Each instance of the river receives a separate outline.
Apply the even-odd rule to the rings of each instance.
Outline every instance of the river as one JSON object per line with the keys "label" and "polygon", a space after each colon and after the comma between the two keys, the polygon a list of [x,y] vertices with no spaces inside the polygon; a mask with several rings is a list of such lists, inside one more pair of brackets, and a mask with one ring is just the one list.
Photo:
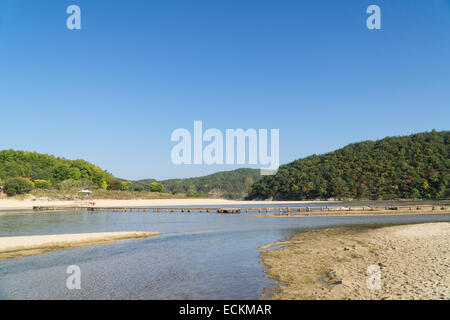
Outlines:
{"label": "river", "polygon": [[[69,212],[35,213],[31,211],[19,213],[12,211],[8,214],[0,215],[0,236],[10,236],[125,231],[152,231],[166,233],[160,236],[120,241],[110,244],[75,248],[22,258],[0,261],[0,299],[240,299],[259,299],[265,291],[273,286],[273,280],[264,277],[264,266],[260,262],[258,247],[281,240],[303,230],[353,224],[394,224],[439,221],[450,221],[450,215],[388,215],[372,216],[261,218],[248,215],[222,215],[214,213],[172,213],[134,212],[130,213],[73,211]],[[68,290],[66,286],[67,268],[71,265],[78,265],[81,271],[81,290]]]}

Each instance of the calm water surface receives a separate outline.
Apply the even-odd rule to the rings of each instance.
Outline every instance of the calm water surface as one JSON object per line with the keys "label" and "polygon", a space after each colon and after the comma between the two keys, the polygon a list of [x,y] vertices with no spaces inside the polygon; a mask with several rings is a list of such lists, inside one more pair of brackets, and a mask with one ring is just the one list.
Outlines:
{"label": "calm water surface", "polygon": [[[246,215],[224,215],[200,213],[138,213],[84,212],[33,213],[0,215],[0,236],[8,236],[121,231],[159,231],[167,234],[151,238],[120,241],[113,244],[76,248],[0,262],[0,299],[259,299],[265,288],[271,288],[273,281],[264,277],[264,266],[260,263],[258,246],[281,240],[301,230],[349,224],[366,224],[377,223],[390,224],[433,221],[450,221],[450,215],[373,216],[369,217],[307,217],[285,218],[257,218]],[[68,290],[66,286],[66,270],[68,265],[78,265],[81,269],[82,290]],[[212,231],[198,233],[192,231]]]}

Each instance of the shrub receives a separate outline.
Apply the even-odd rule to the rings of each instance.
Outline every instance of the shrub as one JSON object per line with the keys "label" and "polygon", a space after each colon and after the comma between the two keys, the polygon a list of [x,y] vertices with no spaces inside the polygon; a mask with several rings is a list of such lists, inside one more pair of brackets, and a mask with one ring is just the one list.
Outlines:
{"label": "shrub", "polygon": [[47,180],[44,180],[38,179],[34,181],[35,188],[42,189],[48,189],[52,186],[51,181]]}
{"label": "shrub", "polygon": [[160,192],[160,193],[164,191],[164,185],[160,183],[154,182],[152,182],[151,185],[151,191],[154,192]]}
{"label": "shrub", "polygon": [[109,182],[107,189],[110,190],[129,191],[131,184],[131,182],[126,181],[122,181],[115,179],[114,179]]}
{"label": "shrub", "polygon": [[120,190],[121,188],[121,182],[119,180],[115,179],[111,180],[107,188],[109,189],[107,190]]}
{"label": "shrub", "polygon": [[75,188],[80,187],[80,181],[79,181],[72,179],[66,179],[58,184],[58,189],[61,190],[65,191],[70,190]]}
{"label": "shrub", "polygon": [[127,181],[123,182],[121,184],[121,190],[124,191],[128,191],[130,190],[131,182]]}
{"label": "shrub", "polygon": [[107,190],[108,186],[108,183],[104,180],[102,180],[100,186],[101,189],[106,190]]}
{"label": "shrub", "polygon": [[199,194],[195,186],[196,185],[190,185],[186,194],[189,197],[198,197],[199,195]]}
{"label": "shrub", "polygon": [[98,188],[98,186],[90,180],[88,179],[82,178],[79,183],[79,187],[85,189],[94,189]]}
{"label": "shrub", "polygon": [[17,195],[15,194],[20,194],[29,193],[33,188],[33,183],[32,183],[26,179],[18,177],[14,177],[16,178],[9,178],[5,180],[4,184],[5,192],[10,196]]}

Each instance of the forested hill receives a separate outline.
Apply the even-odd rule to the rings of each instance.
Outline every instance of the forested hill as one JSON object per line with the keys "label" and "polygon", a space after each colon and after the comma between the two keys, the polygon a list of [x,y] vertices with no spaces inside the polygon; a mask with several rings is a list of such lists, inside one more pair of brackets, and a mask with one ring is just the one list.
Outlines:
{"label": "forested hill", "polygon": [[46,189],[69,190],[82,188],[127,191],[143,191],[174,193],[185,194],[192,197],[207,196],[216,196],[236,199],[243,198],[250,189],[251,185],[259,178],[260,171],[255,169],[240,169],[232,171],[220,172],[210,175],[196,178],[164,180],[159,182],[153,179],[142,180],[133,182],[115,178],[112,174],[84,160],[69,160],[50,155],[24,151],[4,150],[0,152],[0,183],[9,195],[13,195],[27,193],[34,189]]}
{"label": "forested hill", "polygon": [[32,183],[48,186],[54,186],[65,181],[84,181],[89,182],[101,188],[106,188],[107,184],[114,178],[111,174],[92,164],[83,160],[68,160],[50,155],[33,152],[6,150],[0,151],[0,184],[3,182],[13,178],[24,178],[28,180]]}
{"label": "forested hill", "polygon": [[396,137],[390,137],[377,141],[368,141],[352,144],[336,151],[321,155],[315,155],[302,159],[297,160],[281,167],[276,175],[263,177],[253,185],[249,198],[268,198],[288,200],[325,199],[333,198],[338,199],[435,199],[450,198],[450,131],[439,132],[433,131],[408,136]]}
{"label": "forested hill", "polygon": [[[218,172],[210,175],[200,177],[181,179],[172,179],[159,181],[159,183],[163,184],[166,192],[175,193],[186,194],[189,196],[214,196],[223,197],[231,199],[241,199],[250,189],[250,188],[255,181],[260,178],[260,170],[243,168],[231,171]],[[156,181],[151,179],[150,179],[133,182],[132,188],[142,187]]]}

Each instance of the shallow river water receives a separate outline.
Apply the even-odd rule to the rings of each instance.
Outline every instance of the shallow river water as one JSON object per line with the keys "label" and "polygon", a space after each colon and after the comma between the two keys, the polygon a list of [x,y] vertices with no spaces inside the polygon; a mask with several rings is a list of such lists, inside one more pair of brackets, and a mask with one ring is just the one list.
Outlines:
{"label": "shallow river water", "polygon": [[[258,247],[281,240],[301,230],[351,224],[390,224],[437,221],[450,221],[450,215],[411,215],[356,217],[318,217],[260,218],[247,215],[221,215],[213,213],[141,213],[81,212],[34,213],[12,213],[0,215],[0,236],[37,235],[121,231],[154,231],[166,233],[161,236],[120,241],[110,244],[75,248],[0,262],[0,299],[259,299],[264,292],[273,285],[273,280],[264,277],[264,266],[260,262]],[[69,265],[78,265],[81,270],[81,290],[68,290],[66,286],[67,275],[66,270]]]}

